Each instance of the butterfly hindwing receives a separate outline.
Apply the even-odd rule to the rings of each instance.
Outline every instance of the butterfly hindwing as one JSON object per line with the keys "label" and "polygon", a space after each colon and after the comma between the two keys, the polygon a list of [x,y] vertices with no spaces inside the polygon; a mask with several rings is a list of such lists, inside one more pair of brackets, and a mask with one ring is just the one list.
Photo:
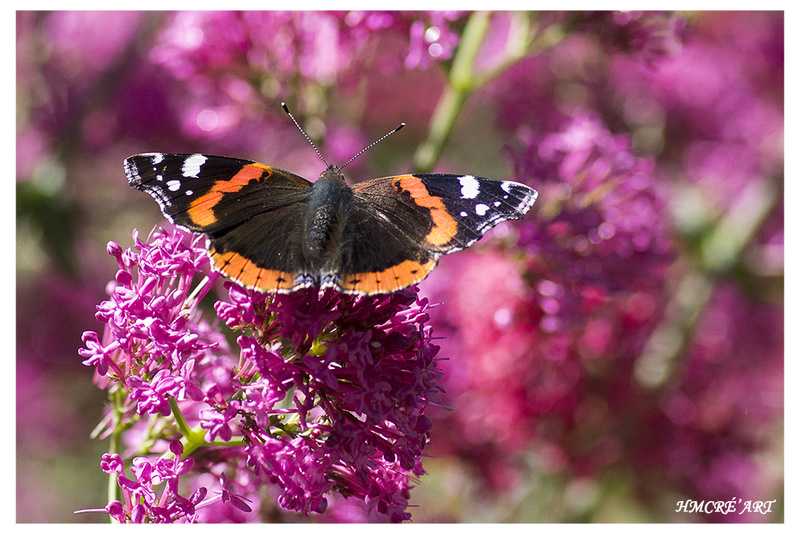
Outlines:
{"label": "butterfly hindwing", "polygon": [[375,204],[356,195],[343,230],[344,235],[334,270],[337,283],[340,289],[347,292],[374,293],[390,292],[421,281],[437,265],[437,255],[422,247],[413,236],[420,232],[413,230],[415,224],[420,225],[426,224],[422,214],[400,203],[391,203],[392,207],[386,211],[376,208]]}
{"label": "butterfly hindwing", "polygon": [[260,212],[243,222],[210,235],[211,245],[209,251],[215,268],[247,287],[264,291],[288,291],[314,284],[319,280],[312,271],[304,253],[302,236],[305,230],[303,211],[285,208]]}

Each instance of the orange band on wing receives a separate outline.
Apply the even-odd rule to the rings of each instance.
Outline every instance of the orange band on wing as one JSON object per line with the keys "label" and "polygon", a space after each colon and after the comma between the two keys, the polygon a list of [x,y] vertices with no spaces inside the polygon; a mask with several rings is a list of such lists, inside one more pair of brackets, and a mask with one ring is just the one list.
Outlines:
{"label": "orange band on wing", "polygon": [[246,287],[263,291],[285,291],[294,287],[297,274],[288,273],[280,271],[261,268],[250,260],[235,252],[220,253],[212,249],[209,252],[216,269],[237,282]]}
{"label": "orange band on wing", "polygon": [[236,174],[228,180],[219,181],[205,194],[199,197],[192,202],[188,210],[188,214],[192,222],[199,228],[206,228],[216,223],[217,219],[214,213],[214,208],[226,193],[233,193],[239,191],[251,181],[257,179],[267,179],[271,173],[271,168],[265,165],[254,163],[246,165]]}
{"label": "orange band on wing", "polygon": [[188,210],[188,214],[192,221],[197,227],[204,228],[208,227],[216,223],[217,219],[214,213],[214,208],[223,196],[223,193],[214,191],[206,194],[198,198],[192,202]]}
{"label": "orange band on wing", "polygon": [[448,212],[441,198],[431,195],[420,178],[410,175],[398,176],[395,186],[402,192],[408,192],[416,204],[422,207],[429,208],[433,225],[426,237],[427,242],[434,246],[443,246],[450,242],[457,233],[458,223]]}
{"label": "orange band on wing", "polygon": [[349,275],[343,277],[339,285],[344,291],[356,291],[370,294],[392,292],[406,287],[422,280],[433,270],[437,263],[436,259],[432,259],[423,264],[412,260],[408,260],[379,272],[368,272]]}
{"label": "orange band on wing", "polygon": [[236,192],[249,183],[251,180],[258,179],[266,172],[268,177],[270,173],[270,168],[260,164],[250,164],[244,166],[240,171],[227,181],[219,181],[210,191],[217,191],[225,193]]}

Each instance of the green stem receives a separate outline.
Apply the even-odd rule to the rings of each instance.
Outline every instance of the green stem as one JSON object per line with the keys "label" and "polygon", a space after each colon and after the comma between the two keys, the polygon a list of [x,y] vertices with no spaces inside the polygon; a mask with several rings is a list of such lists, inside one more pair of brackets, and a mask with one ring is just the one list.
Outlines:
{"label": "green stem", "polygon": [[748,244],[771,212],[779,199],[779,190],[772,182],[752,182],[717,224],[702,241],[697,265],[684,274],[667,306],[664,321],[651,334],[635,367],[634,374],[639,383],[650,389],[657,389],[667,384],[677,369],[694,332],[697,320],[713,295],[716,279],[730,271],[742,258]]}
{"label": "green stem", "polygon": [[[113,408],[111,412],[112,421],[111,426],[113,430],[110,436],[109,443],[109,449],[109,454],[118,453],[120,446],[122,430],[120,423],[121,419],[121,411],[120,407],[121,403],[120,390],[110,392],[111,404]],[[117,476],[115,472],[109,475],[107,491],[108,501],[119,500],[119,487],[117,483]]]}
{"label": "green stem", "polygon": [[177,401],[174,397],[170,397],[169,402],[177,425],[184,437],[184,449],[183,456],[186,457],[202,446],[206,445],[204,440],[205,432],[201,430],[197,431],[190,428],[178,405]]}
{"label": "green stem", "polygon": [[765,181],[755,181],[746,185],[736,201],[701,245],[701,260],[703,265],[712,272],[726,272],[739,260],[742,253],[764,221],[773,209],[779,198],[779,191],[773,184]]}
{"label": "green stem", "polygon": [[532,51],[539,51],[553,45],[563,38],[565,32],[557,25],[538,34],[534,40],[536,29],[531,23],[531,13],[514,13],[502,60],[483,72],[473,72],[474,63],[489,27],[490,15],[484,11],[472,14],[466,25],[449,74],[448,82],[433,114],[427,139],[418,147],[414,157],[415,166],[418,172],[429,172],[437,162],[463,108],[469,94],[484,86],[503,72],[518,60]]}
{"label": "green stem", "polygon": [[472,67],[488,28],[489,16],[486,12],[478,12],[471,15],[467,23],[453,61],[448,82],[434,112],[430,125],[428,138],[419,146],[415,155],[415,166],[418,172],[427,172],[431,170],[440,156],[444,146],[454,127],[469,92],[473,90],[472,75]]}
{"label": "green stem", "polygon": [[201,447],[212,446],[223,446],[227,447],[234,446],[242,446],[246,444],[243,438],[225,442],[221,441],[216,441],[209,443],[205,442],[205,438],[206,432],[202,430],[196,430],[189,427],[188,423],[182,413],[175,398],[170,396],[169,402],[177,425],[184,437],[183,442],[184,446],[183,457],[188,456]]}

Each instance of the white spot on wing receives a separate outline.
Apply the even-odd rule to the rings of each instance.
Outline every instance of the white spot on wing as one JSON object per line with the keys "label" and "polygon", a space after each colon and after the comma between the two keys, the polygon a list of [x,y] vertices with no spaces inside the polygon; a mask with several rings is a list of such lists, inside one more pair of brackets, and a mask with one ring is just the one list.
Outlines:
{"label": "white spot on wing", "polygon": [[477,197],[479,193],[480,188],[478,180],[474,176],[468,175],[463,176],[459,177],[459,181],[461,185],[461,192],[462,198],[469,199],[473,199]]}
{"label": "white spot on wing", "polygon": [[152,155],[152,165],[156,165],[162,162],[164,158],[164,155],[160,153],[156,153]]}
{"label": "white spot on wing", "polygon": [[208,161],[206,157],[200,154],[194,154],[186,158],[184,162],[181,170],[184,177],[197,177],[201,167],[205,161]]}
{"label": "white spot on wing", "polygon": [[475,206],[475,213],[479,216],[483,216],[488,212],[490,208],[486,204],[480,203]]}
{"label": "white spot on wing", "polygon": [[169,180],[166,184],[169,190],[174,192],[179,190],[181,186],[181,184],[179,180]]}

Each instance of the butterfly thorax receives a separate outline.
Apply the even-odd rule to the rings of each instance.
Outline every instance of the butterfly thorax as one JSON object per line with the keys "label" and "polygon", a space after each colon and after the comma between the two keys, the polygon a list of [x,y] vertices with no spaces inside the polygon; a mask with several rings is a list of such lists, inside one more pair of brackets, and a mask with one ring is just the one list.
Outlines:
{"label": "butterfly thorax", "polygon": [[341,173],[337,167],[331,165],[320,177],[311,189],[306,215],[306,227],[305,250],[308,259],[311,263],[313,268],[319,268],[339,250],[346,216],[352,200],[352,190],[345,182]]}

